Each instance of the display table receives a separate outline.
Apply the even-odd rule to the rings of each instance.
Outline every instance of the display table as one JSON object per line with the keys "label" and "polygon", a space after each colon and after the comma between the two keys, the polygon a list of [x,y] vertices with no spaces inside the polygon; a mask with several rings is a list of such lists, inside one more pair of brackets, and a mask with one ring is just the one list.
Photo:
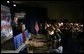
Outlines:
{"label": "display table", "polygon": [[2,36],[1,39],[1,44],[2,44],[6,41],[12,38],[14,36],[10,36],[3,38]]}
{"label": "display table", "polygon": [[[4,39],[2,38],[1,51],[1,53],[24,53],[28,51],[24,49],[27,49],[27,44],[23,42],[23,36],[21,32],[20,34],[19,34],[15,36],[14,37],[10,36],[9,37]],[[30,39],[29,36],[31,35],[26,31],[25,30],[26,38]]]}
{"label": "display table", "polygon": [[1,53],[19,53],[19,51],[25,47],[26,47],[25,43],[21,43],[23,44],[17,48],[19,49],[13,50],[1,50]]}

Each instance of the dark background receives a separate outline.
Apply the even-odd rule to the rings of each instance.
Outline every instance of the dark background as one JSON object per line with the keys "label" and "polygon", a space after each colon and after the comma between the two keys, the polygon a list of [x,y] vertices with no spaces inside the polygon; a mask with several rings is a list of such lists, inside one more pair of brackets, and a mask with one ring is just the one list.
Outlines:
{"label": "dark background", "polygon": [[[12,10],[16,12],[17,10],[19,12],[24,11],[29,15],[33,13],[34,14],[35,12],[35,15],[40,15],[38,16],[42,15],[45,16],[50,19],[58,19],[56,20],[60,21],[61,17],[65,17],[66,18],[70,21],[75,22],[81,22],[79,21],[83,22],[83,1],[79,0],[81,1],[11,1],[11,4],[15,3],[17,6],[15,7],[11,7],[15,10]],[[7,2],[5,1],[4,1],[5,3]],[[3,4],[3,1],[2,2]]]}
{"label": "dark background", "polygon": [[[0,3],[10,7],[11,9],[11,14],[14,15],[14,13],[19,12],[25,12],[26,14],[25,18],[21,20],[25,20],[24,23],[25,23],[27,28],[29,28],[29,31],[34,31],[34,26],[36,21],[37,21],[39,25],[39,27],[42,22],[43,24],[48,21],[57,22],[55,21],[60,22],[63,18],[68,19],[69,22],[79,22],[83,23],[83,1],[11,1],[11,3],[7,4],[6,1],[3,1]],[[15,7],[11,6],[14,4],[18,5]],[[13,16],[12,17],[13,19]]]}
{"label": "dark background", "polygon": [[[48,17],[50,19],[57,19],[57,21],[60,21],[61,17],[64,17],[68,19],[69,21],[74,22],[81,22],[79,21],[83,22],[83,2],[81,1],[15,1],[13,2],[17,4],[18,7],[19,5],[21,9],[24,10],[28,13],[30,14],[32,13],[29,13],[34,11],[35,14],[40,16],[41,14],[42,15]],[[38,14],[40,13],[40,15]],[[22,7],[23,8],[21,8],[21,7]],[[29,10],[30,9],[32,10]]]}

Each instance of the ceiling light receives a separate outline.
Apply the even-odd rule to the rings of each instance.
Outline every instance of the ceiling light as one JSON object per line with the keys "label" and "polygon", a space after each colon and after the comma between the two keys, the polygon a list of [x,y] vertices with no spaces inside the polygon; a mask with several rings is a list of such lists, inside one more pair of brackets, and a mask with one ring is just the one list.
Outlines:
{"label": "ceiling light", "polygon": [[13,4],[14,8],[16,5],[17,4]]}
{"label": "ceiling light", "polygon": [[10,3],[10,1],[7,1],[7,3]]}

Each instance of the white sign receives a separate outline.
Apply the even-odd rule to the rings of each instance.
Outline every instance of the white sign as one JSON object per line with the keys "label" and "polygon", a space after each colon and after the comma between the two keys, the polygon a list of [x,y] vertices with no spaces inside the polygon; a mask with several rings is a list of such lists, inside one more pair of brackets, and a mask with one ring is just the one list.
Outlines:
{"label": "white sign", "polygon": [[1,11],[8,12],[10,12],[10,8],[6,6],[2,5],[1,6]]}

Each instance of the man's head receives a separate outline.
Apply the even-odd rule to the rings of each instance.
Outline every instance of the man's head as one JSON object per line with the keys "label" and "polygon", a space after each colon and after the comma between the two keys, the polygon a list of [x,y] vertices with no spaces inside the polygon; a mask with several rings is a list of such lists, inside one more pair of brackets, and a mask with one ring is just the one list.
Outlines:
{"label": "man's head", "polygon": [[14,21],[18,21],[18,17],[16,15],[14,18]]}

